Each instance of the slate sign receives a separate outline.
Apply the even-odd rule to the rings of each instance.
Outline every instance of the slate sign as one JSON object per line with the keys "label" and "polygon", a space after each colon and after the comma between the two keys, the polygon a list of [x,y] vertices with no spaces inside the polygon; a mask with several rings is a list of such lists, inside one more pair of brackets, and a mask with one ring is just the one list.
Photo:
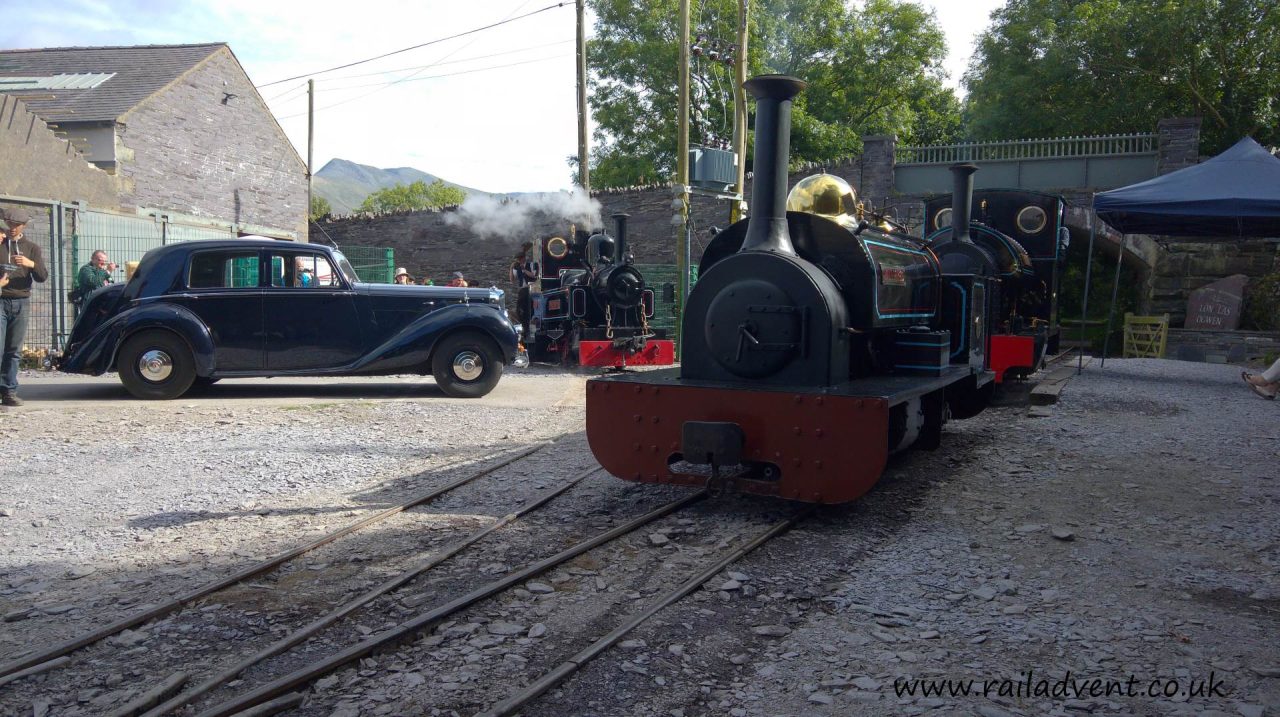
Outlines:
{"label": "slate sign", "polygon": [[1192,292],[1188,304],[1185,327],[1190,329],[1233,330],[1238,329],[1244,288],[1249,278],[1243,274],[1237,274],[1214,282]]}

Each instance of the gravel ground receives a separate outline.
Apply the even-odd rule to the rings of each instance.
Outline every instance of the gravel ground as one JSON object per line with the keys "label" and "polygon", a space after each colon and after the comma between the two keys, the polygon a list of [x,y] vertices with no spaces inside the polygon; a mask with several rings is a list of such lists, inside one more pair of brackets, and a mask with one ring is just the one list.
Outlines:
{"label": "gravel ground", "polygon": [[[1126,359],[1073,379],[1048,417],[1031,417],[1025,408],[1003,407],[948,426],[942,449],[897,457],[877,490],[851,506],[828,508],[672,606],[525,712],[530,715],[643,715],[1060,714],[1270,714],[1280,708],[1280,550],[1277,405],[1249,394],[1231,366]],[[204,399],[166,404],[123,403],[100,411],[30,406],[5,415],[0,531],[0,612],[25,618],[0,624],[0,653],[7,657],[128,612],[131,592],[152,595],[198,582],[205,568],[231,569],[444,478],[413,475],[581,427],[580,377],[535,372],[503,379],[538,405],[428,400],[351,401],[266,407]],[[782,510],[767,500],[735,499],[701,506],[590,554],[519,591],[488,601],[398,651],[383,653],[315,684],[300,715],[470,714],[501,699],[612,628],[612,624],[761,529]],[[424,550],[463,534],[580,468],[586,458],[580,436],[564,446],[564,458],[520,467],[346,548],[317,554],[263,584],[315,585],[301,593],[325,606],[412,558],[415,539]],[[417,613],[423,594],[453,594],[669,499],[679,492],[594,477],[436,577],[345,627],[352,639]],[[140,689],[140,682],[199,660],[163,646],[194,630],[196,611],[187,611],[128,639],[157,653],[130,672],[90,661],[0,690],[0,711],[15,714],[99,714]],[[239,619],[210,633],[249,644],[306,615],[244,599],[247,589],[218,598],[240,606]],[[899,694],[917,678],[973,681],[971,696]],[[1154,680],[1177,685],[1172,697],[1146,695]],[[1104,694],[1112,681],[1140,695]]]}

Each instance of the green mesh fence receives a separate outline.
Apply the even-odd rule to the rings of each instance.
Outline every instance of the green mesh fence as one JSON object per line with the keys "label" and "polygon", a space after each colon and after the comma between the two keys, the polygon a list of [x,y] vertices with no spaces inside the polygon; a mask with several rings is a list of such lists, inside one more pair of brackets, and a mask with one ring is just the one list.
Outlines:
{"label": "green mesh fence", "polygon": [[362,282],[371,283],[393,283],[395,268],[394,249],[390,248],[361,246],[342,246],[338,248],[346,257]]}
{"label": "green mesh fence", "polygon": [[[678,277],[677,266],[673,264],[635,264],[636,268],[643,274],[647,287],[653,290],[655,297],[655,310],[653,318],[649,322],[651,327],[665,329],[669,336],[678,340],[678,329],[675,316],[675,289]],[[697,267],[692,265],[689,269],[691,288],[697,280]]]}

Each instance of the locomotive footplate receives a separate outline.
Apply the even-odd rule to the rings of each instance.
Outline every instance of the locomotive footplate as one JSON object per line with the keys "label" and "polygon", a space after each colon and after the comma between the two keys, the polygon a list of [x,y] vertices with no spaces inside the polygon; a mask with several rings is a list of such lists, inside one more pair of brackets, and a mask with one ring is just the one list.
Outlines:
{"label": "locomotive footplate", "polygon": [[716,462],[738,461],[732,486],[738,491],[817,503],[843,503],[860,497],[878,481],[889,455],[890,412],[893,407],[943,390],[974,375],[965,367],[956,366],[936,377],[890,376],[862,379],[822,389],[730,385],[707,381],[678,381],[679,368],[594,378],[587,382],[587,431],[590,448],[603,467],[616,477],[632,481],[697,486],[708,484],[709,474],[694,467]]}

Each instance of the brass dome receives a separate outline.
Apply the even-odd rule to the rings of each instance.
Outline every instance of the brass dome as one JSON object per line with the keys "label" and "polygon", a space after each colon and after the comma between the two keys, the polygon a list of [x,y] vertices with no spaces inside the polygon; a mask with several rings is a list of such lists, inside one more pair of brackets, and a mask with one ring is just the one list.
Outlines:
{"label": "brass dome", "polygon": [[815,214],[835,218],[856,216],[857,210],[856,193],[846,181],[836,176],[823,173],[811,176],[800,180],[788,195],[786,210]]}

